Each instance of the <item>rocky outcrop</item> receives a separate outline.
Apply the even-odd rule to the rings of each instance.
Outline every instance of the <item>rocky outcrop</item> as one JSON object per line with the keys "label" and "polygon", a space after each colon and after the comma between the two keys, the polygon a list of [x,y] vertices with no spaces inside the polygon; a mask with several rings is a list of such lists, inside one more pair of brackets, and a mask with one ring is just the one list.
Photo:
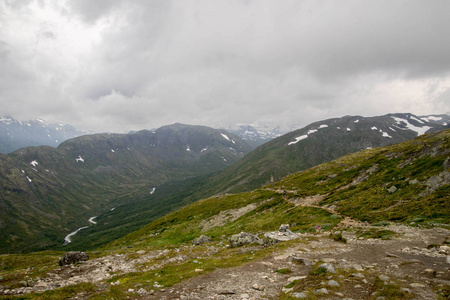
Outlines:
{"label": "rocky outcrop", "polygon": [[195,238],[192,242],[193,245],[200,245],[210,241],[210,238],[204,235],[202,235],[197,238]]}
{"label": "rocky outcrop", "polygon": [[74,264],[81,261],[85,261],[89,260],[89,256],[87,253],[83,252],[68,252],[60,257],[59,262],[59,266]]}
{"label": "rocky outcrop", "polygon": [[233,235],[229,238],[229,242],[231,247],[235,247],[240,246],[246,244],[257,243],[261,244],[262,243],[260,239],[256,236],[252,234],[244,232],[241,232],[241,233]]}

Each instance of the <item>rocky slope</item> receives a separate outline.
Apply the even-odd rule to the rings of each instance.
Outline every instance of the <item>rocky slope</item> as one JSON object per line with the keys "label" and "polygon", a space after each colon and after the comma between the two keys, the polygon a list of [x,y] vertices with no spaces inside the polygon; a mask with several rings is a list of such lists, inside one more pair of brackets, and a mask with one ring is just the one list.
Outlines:
{"label": "rocky slope", "polygon": [[[450,130],[420,136],[413,140],[390,146],[362,151],[286,177],[277,182],[251,192],[213,197],[194,203],[155,221],[137,231],[89,253],[92,260],[72,266],[57,267],[59,254],[48,252],[17,256],[1,255],[0,283],[2,292],[8,298],[25,292],[31,298],[69,298],[88,299],[93,297],[108,298],[158,299],[293,299],[305,297],[311,299],[447,299],[450,295],[450,235],[449,178]],[[253,243],[232,247],[235,235],[252,237]],[[207,236],[203,244],[193,243],[194,239],[203,235]],[[34,261],[32,269],[26,261]]]}

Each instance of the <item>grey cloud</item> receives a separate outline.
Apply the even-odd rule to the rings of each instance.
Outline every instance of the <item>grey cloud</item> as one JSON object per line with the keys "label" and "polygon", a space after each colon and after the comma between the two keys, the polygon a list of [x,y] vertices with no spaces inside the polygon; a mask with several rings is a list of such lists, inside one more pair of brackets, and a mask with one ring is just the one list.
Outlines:
{"label": "grey cloud", "polygon": [[[428,1],[308,1],[237,1],[122,1],[116,0],[94,1],[68,1],[63,8],[68,21],[88,27],[103,26],[91,51],[75,58],[75,63],[68,64],[63,56],[24,58],[13,52],[0,52],[6,72],[0,76],[0,86],[7,88],[0,93],[1,99],[36,99],[42,113],[54,112],[54,117],[60,116],[91,129],[114,130],[141,129],[137,127],[154,127],[173,122],[193,123],[206,125],[256,122],[278,124],[305,123],[342,114],[374,114],[391,112],[388,103],[392,109],[407,107],[404,103],[408,95],[399,95],[398,80],[410,85],[418,85],[426,92],[416,98],[428,99],[429,105],[415,99],[417,106],[426,109],[450,109],[444,86],[449,82],[450,22],[447,13],[450,9],[450,2],[444,0]],[[49,25],[38,32],[57,46],[59,37],[57,29]],[[436,78],[443,79],[437,81],[435,90],[422,83]],[[27,102],[19,107],[25,111]]]}

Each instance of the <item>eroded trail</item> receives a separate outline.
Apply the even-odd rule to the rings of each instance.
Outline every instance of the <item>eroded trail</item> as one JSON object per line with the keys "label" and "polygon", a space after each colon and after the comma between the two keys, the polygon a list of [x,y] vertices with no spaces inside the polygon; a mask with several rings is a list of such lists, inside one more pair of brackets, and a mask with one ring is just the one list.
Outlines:
{"label": "eroded trail", "polygon": [[[163,292],[159,291],[152,295],[147,295],[147,299],[277,299],[283,292],[291,296],[295,293],[312,294],[319,298],[334,299],[368,299],[382,293],[374,280],[382,280],[415,299],[438,299],[437,292],[450,282],[450,265],[445,261],[450,247],[444,247],[437,249],[427,249],[427,245],[434,243],[442,243],[450,233],[442,229],[418,230],[402,226],[391,226],[390,230],[394,230],[400,235],[393,240],[379,240],[373,239],[365,240],[357,239],[355,233],[344,233],[348,243],[339,243],[324,236],[305,235],[302,240],[288,248],[260,260],[250,262],[240,267],[218,270],[183,282],[167,289]],[[333,266],[337,273],[329,273],[318,281],[311,279],[310,272],[316,262],[327,262]],[[289,289],[289,284],[294,281],[309,283],[301,290]],[[242,248],[242,251],[258,251],[254,248]],[[279,270],[289,270],[284,274]]]}

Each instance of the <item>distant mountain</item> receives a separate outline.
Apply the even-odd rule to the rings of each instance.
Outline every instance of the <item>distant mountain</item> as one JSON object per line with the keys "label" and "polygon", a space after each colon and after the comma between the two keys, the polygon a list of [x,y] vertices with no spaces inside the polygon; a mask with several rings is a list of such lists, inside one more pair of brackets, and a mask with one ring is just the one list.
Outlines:
{"label": "distant mountain", "polygon": [[286,131],[281,131],[278,127],[274,128],[264,127],[256,127],[252,125],[244,125],[240,124],[235,127],[227,128],[228,131],[237,135],[247,142],[250,145],[255,148],[265,143],[288,132]]}
{"label": "distant mountain", "polygon": [[[290,132],[301,129],[302,127],[296,124],[291,124],[288,129],[284,129],[284,130],[279,127],[258,126],[250,125],[239,124],[235,126],[227,128],[226,130],[235,134],[239,136],[244,140],[250,145],[255,148],[271,140],[279,137]],[[440,115],[428,115],[417,117],[416,116],[416,120],[412,120],[412,125],[416,122],[424,122],[430,124],[433,129],[436,126],[447,126],[450,122],[450,113]]]}
{"label": "distant mountain", "polygon": [[450,127],[450,115],[417,116],[407,113],[400,113],[374,117],[350,116],[335,118],[317,122],[274,139],[258,147],[234,165],[212,178],[209,186],[223,193],[238,192],[251,190],[280,179],[289,174],[315,166],[321,163],[330,161],[344,155],[366,149],[385,146],[409,140],[425,133],[441,130]]}
{"label": "distant mountain", "polygon": [[114,212],[113,216],[107,220],[118,236],[128,233],[137,224],[147,223],[152,219],[185,204],[183,198],[167,200],[179,187],[163,188],[167,184],[178,181],[185,182],[197,176],[204,176],[232,165],[250,151],[250,146],[236,136],[225,131],[201,126],[175,124],[162,127],[154,131],[140,131],[133,134],[101,134],[87,135],[65,141],[57,148],[45,146],[23,148],[7,155],[0,155],[0,236],[0,252],[25,251],[62,245],[65,236],[76,229],[88,225],[88,219],[106,212]]}
{"label": "distant mountain", "polygon": [[22,122],[7,116],[0,116],[0,153],[6,154],[24,147],[46,145],[56,147],[65,140],[90,133],[77,130],[73,126],[61,123],[49,123],[39,119]]}

